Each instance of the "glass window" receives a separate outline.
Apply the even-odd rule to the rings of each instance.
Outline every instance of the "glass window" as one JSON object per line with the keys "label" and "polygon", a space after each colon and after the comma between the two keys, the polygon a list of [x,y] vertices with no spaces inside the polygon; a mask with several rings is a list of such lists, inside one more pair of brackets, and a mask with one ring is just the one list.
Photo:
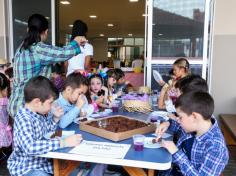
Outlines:
{"label": "glass window", "polygon": [[42,0],[38,1],[28,0],[12,0],[12,13],[13,29],[14,53],[16,50],[22,42],[26,35],[27,29],[27,23],[28,19],[32,14],[37,13],[44,15],[48,20],[49,22],[49,28],[48,37],[46,42],[51,44],[52,39],[51,34],[51,1],[49,0]]}
{"label": "glass window", "polygon": [[155,59],[155,57],[184,57],[182,56],[191,57],[203,57],[203,42],[204,28],[205,0],[154,0],[153,7],[153,44],[152,55]]}

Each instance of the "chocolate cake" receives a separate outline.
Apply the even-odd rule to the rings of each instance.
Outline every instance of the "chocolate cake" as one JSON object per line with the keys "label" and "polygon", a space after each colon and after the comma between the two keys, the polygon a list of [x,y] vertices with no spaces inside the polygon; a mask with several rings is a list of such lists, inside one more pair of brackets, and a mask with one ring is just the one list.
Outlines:
{"label": "chocolate cake", "polygon": [[53,133],[50,137],[51,139],[57,137],[61,137],[62,135],[62,130],[57,130],[59,131],[55,131],[55,133]]}
{"label": "chocolate cake", "polygon": [[104,127],[99,124],[102,122],[97,121],[93,121],[89,123],[87,123],[87,125],[98,128],[102,128],[108,131],[114,132],[116,133],[123,132],[127,131],[144,127],[148,126],[149,125],[145,123],[140,121],[127,118],[121,117],[117,116],[119,117],[114,117],[106,119],[103,119],[103,121],[105,120],[106,125]]}

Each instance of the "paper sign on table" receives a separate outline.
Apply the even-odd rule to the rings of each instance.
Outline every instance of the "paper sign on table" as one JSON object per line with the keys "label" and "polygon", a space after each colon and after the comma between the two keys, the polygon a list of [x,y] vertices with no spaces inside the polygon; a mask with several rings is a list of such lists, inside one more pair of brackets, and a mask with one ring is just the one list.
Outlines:
{"label": "paper sign on table", "polygon": [[70,151],[69,153],[79,154],[80,155],[95,156],[99,157],[116,158],[121,158],[123,159],[128,151],[131,145],[127,144],[120,144],[105,142],[101,142],[89,141],[83,140],[83,142],[78,146],[77,146]]}

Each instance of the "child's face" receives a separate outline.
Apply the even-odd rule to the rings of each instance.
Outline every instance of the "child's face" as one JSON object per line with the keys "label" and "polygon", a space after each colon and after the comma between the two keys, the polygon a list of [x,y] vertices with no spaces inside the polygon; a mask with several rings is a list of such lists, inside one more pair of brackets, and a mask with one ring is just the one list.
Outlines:
{"label": "child's face", "polygon": [[94,78],[91,80],[90,87],[91,91],[97,94],[101,89],[102,87],[102,83],[100,79],[98,78]]}
{"label": "child's face", "polygon": [[187,133],[195,132],[196,131],[195,126],[195,119],[193,115],[191,115],[193,114],[189,115],[184,112],[179,108],[177,108],[176,111],[178,115],[177,120],[180,125],[186,132]]}
{"label": "child's face", "polygon": [[86,85],[82,85],[78,88],[74,89],[70,87],[69,86],[68,95],[68,99],[71,104],[75,104],[76,103],[78,99],[81,94],[85,94],[87,91],[88,87]]}
{"label": "child's face", "polygon": [[47,113],[51,110],[51,106],[54,100],[54,98],[52,97],[48,99],[43,102],[39,101],[37,107],[37,113],[44,115],[49,114]]}
{"label": "child's face", "polygon": [[108,78],[108,85],[111,87],[113,87],[116,82],[116,79],[112,78],[114,77],[109,77],[111,78]]}
{"label": "child's face", "polygon": [[5,89],[1,91],[1,96],[3,97],[7,97],[8,95],[8,88],[5,88]]}
{"label": "child's face", "polygon": [[173,68],[173,72],[176,78],[181,78],[185,73],[185,69],[176,65],[174,65]]}
{"label": "child's face", "polygon": [[117,82],[118,85],[124,84],[125,82],[125,80],[124,76],[120,78]]}

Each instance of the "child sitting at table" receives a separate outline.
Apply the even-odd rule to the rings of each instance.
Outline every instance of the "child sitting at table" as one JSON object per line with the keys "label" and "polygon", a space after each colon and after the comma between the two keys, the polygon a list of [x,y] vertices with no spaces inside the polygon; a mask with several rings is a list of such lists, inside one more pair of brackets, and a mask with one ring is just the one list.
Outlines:
{"label": "child sitting at table", "polygon": [[108,91],[106,87],[104,86],[103,85],[104,81],[102,77],[98,74],[94,74],[90,76],[89,81],[89,91],[87,95],[88,101],[88,102],[94,106],[94,110],[97,111],[100,109],[98,108],[111,108],[112,106],[111,102],[109,101],[108,100]]}
{"label": "child sitting at table", "polygon": [[123,71],[121,69],[118,68],[114,69],[114,70],[117,77],[115,88],[115,93],[119,93],[117,92],[122,91],[124,93],[128,93],[128,87],[131,87],[131,85],[129,81],[125,80],[125,75]]}
{"label": "child sitting at table", "polygon": [[158,102],[158,105],[159,109],[165,109],[167,105],[168,106],[171,105],[172,102],[175,103],[177,97],[176,92],[176,90],[174,86],[177,81],[182,78],[188,75],[189,73],[189,63],[187,59],[183,58],[179,58],[174,62],[173,67],[174,79],[172,79],[171,84],[165,84],[162,89],[160,95]]}
{"label": "child sitting at table", "polygon": [[52,161],[46,158],[40,157],[40,155],[48,153],[49,151],[56,150],[60,148],[69,147],[73,147],[79,145],[82,139],[81,135],[79,134],[72,135],[63,139],[57,138],[49,139],[45,139],[44,136],[49,132],[55,131],[56,127],[61,115],[63,114],[63,110],[58,106],[53,114],[49,113],[54,99],[58,97],[58,91],[50,80],[42,76],[37,76],[29,80],[24,89],[25,105],[20,109],[15,117],[14,126],[13,145],[14,143],[13,151],[11,155],[8,160],[8,169],[11,175],[18,175],[29,176],[33,175],[48,176],[54,173],[53,172]]}
{"label": "child sitting at table", "polygon": [[104,82],[106,82],[105,85],[107,87],[108,95],[108,101],[112,102],[114,100],[118,97],[122,95],[124,93],[120,90],[116,93],[114,93],[114,87],[118,79],[118,77],[114,69],[109,69],[107,72],[107,80]]}
{"label": "child sitting at table", "polygon": [[0,73],[0,157],[1,155],[0,160],[6,156],[6,155],[4,152],[3,147],[8,147],[11,145],[12,141],[12,132],[11,127],[9,123],[9,116],[7,111],[8,99],[8,89],[10,85],[10,81],[7,78],[3,73]]}
{"label": "child sitting at table", "polygon": [[219,127],[216,119],[212,117],[214,109],[214,100],[208,93],[204,92],[188,92],[190,93],[182,94],[177,100],[175,106],[179,117],[177,121],[171,119],[167,122],[163,122],[156,130],[157,138],[161,138],[161,137],[167,129],[174,132],[180,134],[178,139],[177,146],[171,141],[162,140],[161,145],[169,151],[172,155],[173,168],[169,171],[163,175],[187,175],[191,176],[195,175],[204,176],[202,175],[213,176],[220,175],[223,171],[229,159],[228,152],[223,136]]}
{"label": "child sitting at table", "polygon": [[87,91],[88,87],[88,82],[86,78],[82,75],[79,73],[74,73],[76,72],[72,73],[67,77],[65,81],[65,85],[63,90],[62,93],[60,93],[59,97],[55,102],[58,106],[62,107],[64,111],[64,115],[61,118],[59,122],[59,127],[61,128],[65,128],[70,124],[78,117],[80,116],[81,110],[85,103],[84,95]]}

